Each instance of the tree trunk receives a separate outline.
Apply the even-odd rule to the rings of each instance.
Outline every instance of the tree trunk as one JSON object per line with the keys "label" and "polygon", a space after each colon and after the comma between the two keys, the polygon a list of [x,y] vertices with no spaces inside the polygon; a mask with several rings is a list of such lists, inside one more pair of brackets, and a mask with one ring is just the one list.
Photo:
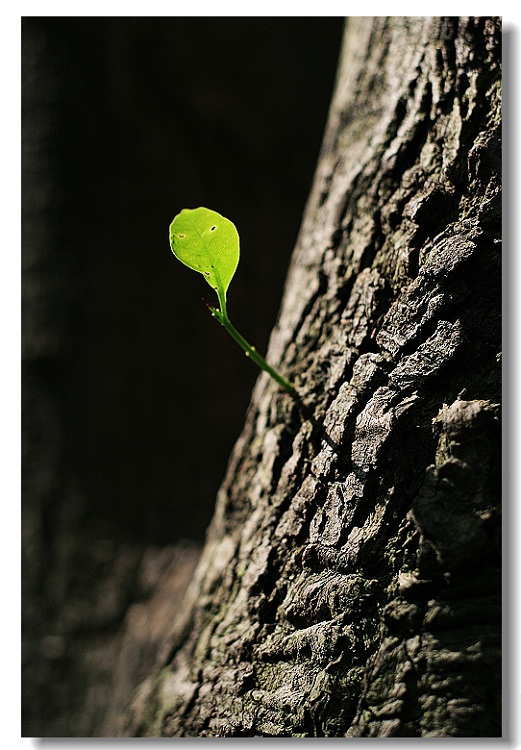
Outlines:
{"label": "tree trunk", "polygon": [[233,451],[204,550],[167,653],[138,692],[120,733],[144,736],[402,736],[499,736],[501,732],[500,687],[500,427],[500,174],[500,20],[489,18],[351,18],[347,24],[337,83],[316,177],[289,272],[281,313],[266,358],[297,384],[300,405],[262,374],[256,383],[244,430]]}

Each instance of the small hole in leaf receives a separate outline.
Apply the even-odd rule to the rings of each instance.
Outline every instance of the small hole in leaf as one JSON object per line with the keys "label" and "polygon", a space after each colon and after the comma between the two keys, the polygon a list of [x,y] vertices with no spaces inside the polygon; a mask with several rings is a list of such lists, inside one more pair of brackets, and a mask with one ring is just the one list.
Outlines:
{"label": "small hole in leaf", "polygon": [[213,225],[210,229],[210,231],[213,231],[218,227],[214,225],[214,227]]}
{"label": "small hole in leaf", "polygon": [[180,233],[178,236],[180,237],[178,238],[184,238],[185,236],[185,235]]}

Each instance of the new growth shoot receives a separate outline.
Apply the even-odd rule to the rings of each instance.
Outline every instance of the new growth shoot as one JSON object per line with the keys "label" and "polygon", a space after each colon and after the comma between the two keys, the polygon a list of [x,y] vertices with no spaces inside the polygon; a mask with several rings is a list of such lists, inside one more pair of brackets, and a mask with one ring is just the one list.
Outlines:
{"label": "new growth shoot", "polygon": [[282,388],[292,395],[296,397],[296,388],[276,370],[268,364],[255,348],[249,344],[233,325],[228,317],[226,301],[227,291],[239,262],[239,235],[233,223],[215,211],[201,207],[194,209],[184,209],[174,218],[169,231],[171,248],[174,255],[184,264],[203,275],[207,282],[216,291],[219,302],[219,308],[208,305],[211,313],[239,345],[250,359],[273,378]]}

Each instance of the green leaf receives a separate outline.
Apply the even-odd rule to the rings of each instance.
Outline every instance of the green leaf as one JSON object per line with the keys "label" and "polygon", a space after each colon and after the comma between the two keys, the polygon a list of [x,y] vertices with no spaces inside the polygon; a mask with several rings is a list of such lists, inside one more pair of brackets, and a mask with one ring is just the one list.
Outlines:
{"label": "green leaf", "polygon": [[203,207],[193,209],[183,209],[174,219],[170,226],[170,245],[175,256],[184,264],[203,275],[210,286],[217,292],[221,305],[225,311],[226,293],[239,261],[239,236],[233,223],[218,213]]}

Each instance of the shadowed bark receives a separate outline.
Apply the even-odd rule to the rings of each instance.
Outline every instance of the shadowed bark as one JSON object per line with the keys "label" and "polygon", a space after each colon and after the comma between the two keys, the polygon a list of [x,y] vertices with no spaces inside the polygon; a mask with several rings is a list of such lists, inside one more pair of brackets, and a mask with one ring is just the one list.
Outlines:
{"label": "shadowed bark", "polygon": [[204,549],[169,648],[140,689],[118,733],[151,736],[500,736],[500,436],[498,406],[500,394],[500,161],[500,22],[493,18],[416,18],[360,18],[348,20],[336,88],[317,172],[290,268],[279,320],[272,335],[267,358],[297,385],[301,403],[284,394],[263,373],[258,379],[242,434],[233,451]]}

